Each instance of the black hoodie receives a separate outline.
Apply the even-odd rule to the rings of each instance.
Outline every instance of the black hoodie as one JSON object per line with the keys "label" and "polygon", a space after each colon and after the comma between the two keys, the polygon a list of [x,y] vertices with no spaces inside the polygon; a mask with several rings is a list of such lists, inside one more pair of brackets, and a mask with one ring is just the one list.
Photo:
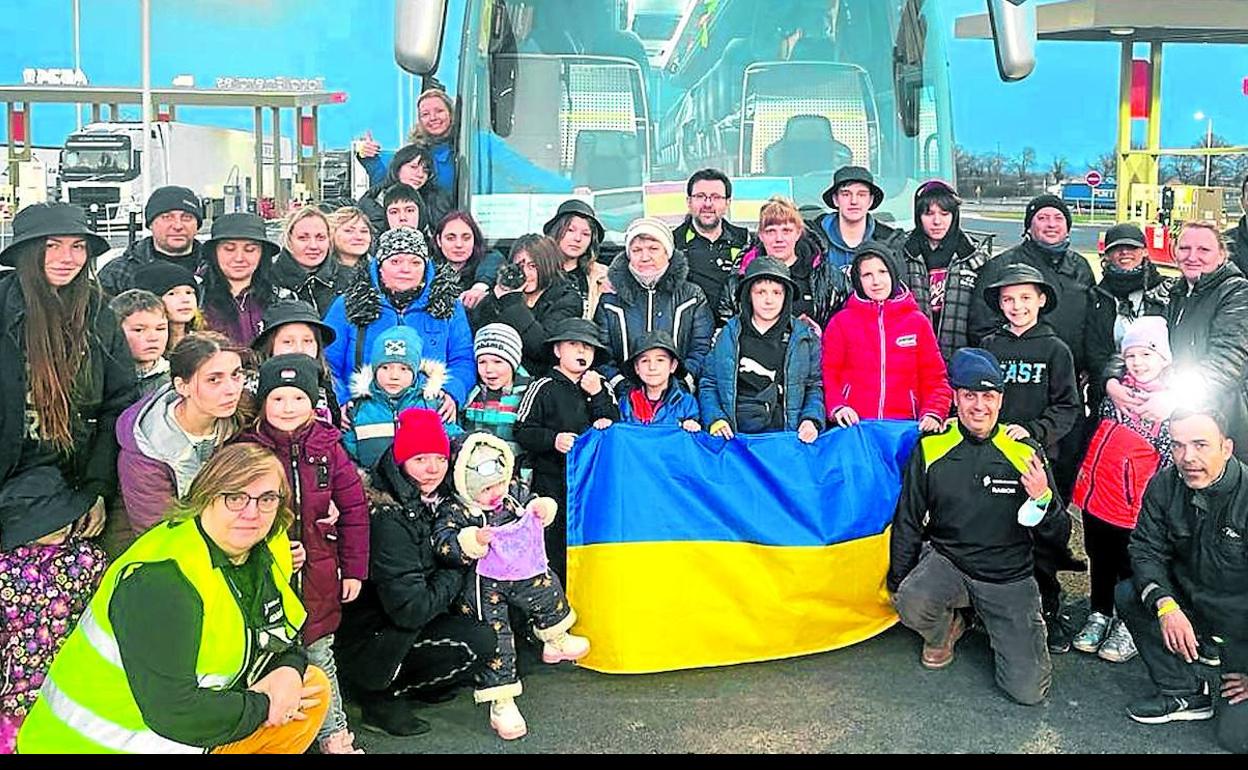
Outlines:
{"label": "black hoodie", "polygon": [[1027,430],[1035,440],[1044,447],[1050,460],[1057,456],[1057,444],[1075,425],[1082,407],[1076,386],[1074,363],[1071,351],[1047,322],[1041,321],[1018,337],[1006,327],[985,337],[982,345],[999,359],[1005,384],[1004,397],[999,419],[1002,424],[1018,424]]}

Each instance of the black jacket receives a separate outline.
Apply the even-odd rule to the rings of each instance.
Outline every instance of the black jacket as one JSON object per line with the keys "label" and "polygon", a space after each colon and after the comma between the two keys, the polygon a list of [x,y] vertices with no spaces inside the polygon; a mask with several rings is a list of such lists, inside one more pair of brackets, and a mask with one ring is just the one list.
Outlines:
{"label": "black jacket", "polygon": [[599,417],[619,421],[620,415],[611,386],[605,384],[601,392],[593,397],[586,394],[579,385],[557,370],[552,370],[549,375],[533,381],[528,388],[518,410],[514,436],[520,446],[530,453],[534,475],[562,477],[565,473],[566,456],[554,448],[556,435],[565,432],[579,434],[587,430]]}
{"label": "black jacket", "polygon": [[1140,515],[1128,548],[1137,592],[1145,606],[1152,609],[1161,597],[1174,597],[1190,618],[1213,634],[1239,640],[1248,639],[1248,468],[1232,457],[1221,479],[1203,491],[1189,489],[1175,467],[1159,472],[1148,485],[1143,498]]}
{"label": "black jacket", "polygon": [[[792,303],[793,317],[807,316],[822,330],[835,312],[840,311],[851,291],[846,271],[825,258],[831,243],[824,232],[817,226],[807,222],[795,248],[796,260],[789,274],[799,290]],[[741,278],[749,261],[767,253],[762,243],[756,239],[742,256],[742,268],[731,276],[725,284],[715,311],[718,321],[722,325],[741,311],[738,296]]]}
{"label": "black jacket", "polygon": [[1244,274],[1248,276],[1248,213],[1241,218],[1236,227],[1230,229],[1224,235],[1227,241],[1231,260]]}
{"label": "black jacket", "polygon": [[685,221],[672,232],[676,249],[684,251],[688,266],[688,280],[701,288],[711,308],[718,308],[721,291],[731,275],[739,271],[741,255],[750,242],[750,232],[723,219],[721,235],[713,243],[698,232],[692,223],[692,216],[686,216]]}
{"label": "black jacket", "polygon": [[629,270],[627,254],[623,252],[616,256],[608,270],[608,277],[614,291],[601,296],[594,317],[599,328],[603,344],[609,352],[602,362],[595,361],[595,367],[614,382],[627,360],[637,353],[636,347],[648,332],[658,329],[668,331],[675,341],[678,354],[685,368],[695,380],[702,371],[704,360],[709,353],[715,322],[701,288],[687,280],[688,266],[684,253],[677,251],[672,254],[669,266],[652,290],[644,289]]}
{"label": "black jacket", "polygon": [[[106,264],[99,270],[98,277],[99,282],[104,291],[109,297],[113,297],[127,290],[135,288],[135,276],[139,269],[160,259],[166,259],[155,251],[153,238],[149,236],[130,244],[122,254]],[[201,241],[193,240],[192,253],[184,258],[178,258],[179,264],[186,264],[193,273],[197,273],[202,264],[203,254]]]}
{"label": "black jacket", "polygon": [[1103,383],[1106,370],[1120,353],[1120,347],[1115,338],[1115,326],[1120,316],[1132,320],[1141,316],[1151,315],[1164,316],[1173,279],[1164,278],[1151,262],[1145,261],[1143,274],[1127,280],[1127,276],[1116,276],[1103,269],[1103,279],[1090,290],[1084,337],[1087,370],[1091,376],[1089,403],[1095,408],[1103,396]]}
{"label": "black jacket", "polygon": [[1004,424],[1020,424],[1053,458],[1058,443],[1077,422],[1082,406],[1078,393],[1072,356],[1068,347],[1044,320],[1019,336],[1005,328],[986,337],[981,345],[996,356],[1001,365],[1005,390],[999,419]]}
{"label": "black jacket", "polygon": [[543,292],[533,307],[529,309],[522,292],[512,292],[498,299],[492,291],[469,313],[473,328],[478,329],[487,324],[498,322],[512,327],[519,333],[523,344],[522,366],[530,375],[539,376],[550,367],[549,346],[545,341],[556,324],[565,319],[582,317],[583,305],[582,298],[570,281],[558,275]]}
{"label": "black jacket", "polygon": [[1233,264],[1228,263],[1199,279],[1193,287],[1180,278],[1171,288],[1167,314],[1170,342],[1176,369],[1195,368],[1210,388],[1215,402],[1230,420],[1230,437],[1234,439],[1236,456],[1242,459],[1248,457],[1248,397],[1245,380],[1248,375],[1248,281]]}
{"label": "black jacket", "polygon": [[327,255],[324,261],[315,270],[310,272],[296,262],[291,254],[283,249],[274,262],[273,277],[274,288],[278,296],[298,299],[311,305],[320,316],[324,317],[333,301],[346,290],[353,280],[353,270],[342,266],[335,256]]}
{"label": "black jacket", "polygon": [[[1021,481],[1020,465],[1038,449],[1033,443],[1010,440],[998,424],[989,439],[979,439],[968,433],[955,418],[940,433],[922,437],[906,468],[891,531],[888,589],[894,592],[918,563],[924,539],[969,577],[990,583],[1010,583],[1033,575],[1033,549],[1054,550],[1064,548],[1070,532],[1070,520],[1057,497],[1050,502],[1043,520],[1031,529],[1017,523],[1017,513],[1028,497]],[[1050,470],[1049,489],[1057,489]]]}
{"label": "black jacket", "polygon": [[980,271],[972,304],[968,328],[969,342],[977,346],[985,336],[1003,326],[1004,318],[998,308],[989,308],[983,296],[983,289],[997,281],[1008,266],[1021,263],[1029,264],[1036,268],[1053,287],[1058,297],[1057,307],[1046,316],[1046,320],[1072,351],[1076,372],[1088,371],[1083,339],[1089,302],[1089,291],[1096,281],[1090,267],[1082,256],[1071,250],[1055,257],[1043,251],[1028,237],[1023,242],[984,264]]}
{"label": "black jacket", "polygon": [[386,453],[371,475],[366,491],[370,500],[370,552],[369,577],[356,601],[343,606],[343,618],[336,635],[336,656],[340,675],[356,686],[371,691],[385,690],[395,680],[403,661],[427,624],[447,611],[464,586],[468,569],[443,567],[436,561],[432,541],[434,511],[421,500],[419,489],[405,477],[390,453]]}
{"label": "black jacket", "polygon": [[[118,447],[114,431],[116,419],[135,399],[136,375],[128,344],[113,312],[108,308],[101,294],[91,300],[88,312],[88,375],[79,379],[87,388],[74,388],[71,409],[72,454],[61,461],[61,470],[70,485],[91,495],[108,497],[116,488]],[[25,347],[25,300],[15,272],[0,280],[0,376],[0,485],[21,465],[25,431],[25,408],[28,386]]]}

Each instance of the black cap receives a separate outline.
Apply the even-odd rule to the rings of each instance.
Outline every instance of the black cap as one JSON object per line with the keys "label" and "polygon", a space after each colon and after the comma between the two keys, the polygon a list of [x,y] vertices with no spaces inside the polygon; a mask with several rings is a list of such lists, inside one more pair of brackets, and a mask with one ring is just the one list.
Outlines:
{"label": "black cap", "polygon": [[12,222],[12,241],[0,254],[0,265],[15,267],[15,247],[28,242],[58,236],[79,236],[85,238],[90,258],[95,258],[110,248],[108,241],[90,230],[83,209],[75,205],[63,203],[39,203],[25,207],[17,213]]}
{"label": "black cap", "polygon": [[580,216],[588,220],[595,232],[598,242],[602,242],[605,236],[605,230],[594,209],[587,203],[578,199],[569,199],[561,204],[552,218],[546,222],[543,228],[543,233],[548,236],[554,237],[554,232],[557,224],[562,217],[569,214]]}
{"label": "black cap", "polygon": [[1054,208],[1060,211],[1065,218],[1068,229],[1072,226],[1073,222],[1072,216],[1069,208],[1065,201],[1053,194],[1042,194],[1032,199],[1028,204],[1025,211],[1024,226],[1024,232],[1028,231],[1035,216],[1039,211],[1045,208]]}
{"label": "black cap", "polygon": [[262,244],[265,257],[270,259],[280,252],[280,246],[269,239],[264,221],[257,215],[249,213],[232,213],[219,217],[213,222],[210,239],[204,243],[204,252],[209,259],[215,258],[215,247],[217,242],[225,240],[251,240]]}
{"label": "black cap", "polygon": [[949,378],[951,386],[957,389],[977,391],[1005,391],[999,360],[990,352],[984,349],[967,347],[956,350],[949,365]]}
{"label": "black cap", "polygon": [[883,191],[875,182],[873,175],[868,169],[858,166],[843,166],[834,173],[832,185],[824,191],[822,198],[825,204],[832,210],[836,210],[835,195],[839,188],[850,183],[860,183],[866,185],[872,192],[872,202],[868,210],[874,210],[881,204],[885,196]]}
{"label": "black cap", "polygon": [[255,350],[260,350],[266,342],[281,326],[292,323],[303,323],[319,331],[322,351],[336,340],[336,333],[333,328],[325,323],[310,304],[301,300],[283,299],[275,302],[264,310],[261,331],[250,346]]}
{"label": "black cap", "polygon": [[198,225],[203,223],[203,209],[199,198],[193,191],[187,188],[178,186],[165,186],[152,191],[144,209],[145,223],[149,227],[155,218],[164,213],[171,211],[183,211],[189,213],[195,217]]}
{"label": "black cap", "polygon": [[178,286],[188,286],[198,291],[198,282],[195,276],[189,269],[162,259],[158,259],[141,267],[135,272],[134,287],[149,291],[159,297]]}
{"label": "black cap", "polygon": [[1026,284],[1036,285],[1046,296],[1046,303],[1040,310],[1041,316],[1051,312],[1057,307],[1058,299],[1056,291],[1037,268],[1027,263],[1015,263],[1005,267],[1001,273],[998,279],[983,289],[983,296],[989,308],[995,311],[999,310],[1000,290],[1005,287]]}
{"label": "black cap", "polygon": [[579,341],[602,350],[606,350],[599,336],[599,329],[596,323],[587,319],[579,318],[568,318],[557,323],[545,341],[546,345],[552,345],[557,342],[570,341]]}
{"label": "black cap", "polygon": [[1115,224],[1106,232],[1104,242],[1104,254],[1116,247],[1127,246],[1135,248],[1146,248],[1144,232],[1136,225],[1132,223]]}
{"label": "black cap", "polygon": [[260,366],[257,393],[257,403],[262,407],[269,394],[275,389],[288,386],[297,388],[306,394],[314,406],[318,400],[321,365],[317,360],[303,354],[291,353],[270,357]]}

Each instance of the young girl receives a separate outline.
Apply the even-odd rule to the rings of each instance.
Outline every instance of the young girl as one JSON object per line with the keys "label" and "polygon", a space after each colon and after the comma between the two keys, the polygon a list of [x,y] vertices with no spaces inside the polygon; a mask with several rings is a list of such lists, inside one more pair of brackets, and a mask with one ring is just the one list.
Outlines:
{"label": "young girl", "polygon": [[[1138,653],[1125,623],[1113,618],[1115,585],[1132,576],[1127,546],[1139,515],[1144,489],[1155,473],[1171,464],[1168,421],[1152,421],[1117,408],[1111,399],[1104,399],[1100,412],[1102,419],[1092,439],[1076,479],[1072,501],[1083,511],[1085,545],[1090,561],[1090,615],[1071,646],[1113,662],[1126,662]],[[1134,321],[1124,334],[1121,347],[1127,371],[1120,382],[1139,396],[1148,397],[1167,393],[1171,355],[1165,318],[1147,315]]]}
{"label": "young girl", "polygon": [[[332,705],[318,736],[322,753],[357,753],[347,723],[331,645],[341,617],[341,603],[356,600],[368,571],[369,543],[368,506],[359,476],[339,443],[339,431],[315,419],[314,401],[319,391],[319,366],[315,360],[303,354],[280,354],[261,364],[257,399],[262,411],[254,427],[239,439],[267,447],[283,462],[293,497],[288,503],[295,516],[290,534],[296,572],[294,585],[309,613],[301,635],[311,663],[323,669],[331,682]],[[330,512],[331,502],[340,513],[336,522]]]}
{"label": "young girl", "polygon": [[139,269],[135,274],[136,287],[150,292],[163,300],[169,325],[169,338],[168,351],[172,350],[188,333],[199,330],[204,326],[198,300],[198,281],[190,270],[163,260],[159,260]]}
{"label": "young girl", "polygon": [[319,393],[314,402],[317,419],[337,428],[342,428],[341,410],[333,386],[333,381],[324,357],[324,348],[336,339],[335,331],[323,322],[310,304],[296,300],[283,300],[275,303],[265,311],[262,331],[252,345],[263,361],[280,354],[301,353],[316,360],[320,370],[318,381]]}
{"label": "young girl", "polygon": [[446,500],[439,507],[433,535],[435,549],[448,566],[475,565],[476,579],[465,584],[461,612],[493,627],[498,639],[494,660],[479,673],[474,698],[477,703],[490,702],[490,726],[506,741],[524,736],[528,728],[513,699],[523,692],[516,668],[515,642],[510,619],[513,610],[523,616],[543,643],[542,661],[552,664],[584,657],[590,651],[589,639],[568,633],[578,619],[564,592],[560,579],[552,572],[546,558],[543,533],[558,513],[556,501],[547,497],[536,497],[523,504],[510,493],[515,458],[507,443],[489,433],[473,433],[466,438],[456,458],[453,475],[457,499]]}

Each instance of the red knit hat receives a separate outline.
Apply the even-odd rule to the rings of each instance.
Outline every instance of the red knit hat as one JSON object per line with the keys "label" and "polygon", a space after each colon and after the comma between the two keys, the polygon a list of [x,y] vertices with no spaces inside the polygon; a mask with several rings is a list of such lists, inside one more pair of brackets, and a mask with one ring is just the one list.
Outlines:
{"label": "red knit hat", "polygon": [[438,454],[449,458],[450,452],[449,441],[441,420],[437,412],[422,408],[409,408],[400,413],[393,448],[393,452],[396,463],[401,464],[411,458],[421,454]]}

